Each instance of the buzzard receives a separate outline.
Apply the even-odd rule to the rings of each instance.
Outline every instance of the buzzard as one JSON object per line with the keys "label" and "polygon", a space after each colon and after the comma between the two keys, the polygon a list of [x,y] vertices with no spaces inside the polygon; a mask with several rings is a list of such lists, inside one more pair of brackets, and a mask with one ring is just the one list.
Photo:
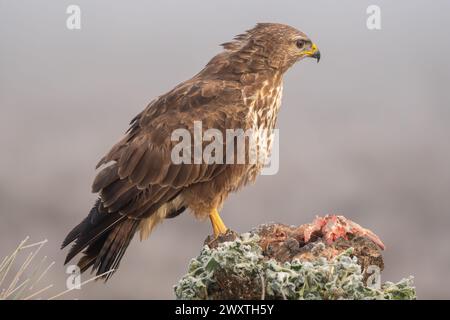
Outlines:
{"label": "buzzard", "polygon": [[[315,44],[302,32],[290,26],[276,23],[259,23],[253,28],[237,36],[230,42],[222,44],[224,50],[211,59],[198,74],[155,99],[131,121],[130,126],[124,137],[98,162],[97,169],[102,167],[93,181],[92,191],[99,196],[88,216],[69,233],[63,242],[62,248],[73,242],[65,263],[84,250],[78,264],[82,272],[90,268],[99,275],[117,268],[134,234],[139,231],[141,240],[147,238],[155,226],[165,219],[175,217],[188,209],[198,218],[210,218],[215,237],[228,231],[218,212],[228,195],[254,180],[264,166],[259,162],[232,163],[220,161],[210,161],[174,163],[172,151],[178,142],[172,139],[172,132],[181,129],[193,133],[195,121],[201,121],[203,129],[214,129],[224,133],[227,129],[271,129],[275,127],[282,94],[283,75],[294,63],[309,56],[319,61],[320,53]],[[269,143],[257,143],[258,149],[270,154],[271,141],[269,136]],[[196,150],[188,149],[193,154]]]}

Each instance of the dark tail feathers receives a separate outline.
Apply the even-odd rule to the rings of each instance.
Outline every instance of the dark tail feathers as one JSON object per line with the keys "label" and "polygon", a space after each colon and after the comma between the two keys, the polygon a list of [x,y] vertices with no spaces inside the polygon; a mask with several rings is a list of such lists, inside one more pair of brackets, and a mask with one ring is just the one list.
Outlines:
{"label": "dark tail feathers", "polygon": [[122,258],[139,225],[139,221],[126,218],[118,213],[113,213],[101,212],[101,202],[98,200],[86,218],[69,233],[63,242],[62,248],[66,247],[70,243],[74,242],[66,258],[65,263],[66,264],[85,248],[83,255],[77,264],[83,273],[92,266],[93,271],[96,271],[96,275],[100,275],[111,270],[115,270],[104,276],[105,282],[117,269]]}

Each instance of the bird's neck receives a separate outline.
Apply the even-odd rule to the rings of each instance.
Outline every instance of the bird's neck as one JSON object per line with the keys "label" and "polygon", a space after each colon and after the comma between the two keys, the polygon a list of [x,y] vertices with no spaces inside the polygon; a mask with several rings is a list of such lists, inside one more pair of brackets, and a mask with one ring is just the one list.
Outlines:
{"label": "bird's neck", "polygon": [[284,70],[281,70],[276,64],[272,63],[269,59],[258,52],[240,51],[236,52],[225,51],[213,57],[210,61],[200,73],[202,77],[215,78],[225,80],[236,80],[240,81],[242,77],[247,77],[247,75],[257,75],[259,79],[269,80],[269,79],[281,81]]}

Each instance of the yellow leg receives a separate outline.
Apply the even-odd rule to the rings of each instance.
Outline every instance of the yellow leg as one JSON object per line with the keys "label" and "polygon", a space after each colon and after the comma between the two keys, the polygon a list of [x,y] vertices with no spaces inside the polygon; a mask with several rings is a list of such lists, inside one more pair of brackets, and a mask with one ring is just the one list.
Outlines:
{"label": "yellow leg", "polygon": [[220,235],[220,234],[224,234],[226,233],[228,229],[225,225],[220,216],[217,210],[218,209],[213,209],[209,215],[213,229],[214,235],[216,237]]}

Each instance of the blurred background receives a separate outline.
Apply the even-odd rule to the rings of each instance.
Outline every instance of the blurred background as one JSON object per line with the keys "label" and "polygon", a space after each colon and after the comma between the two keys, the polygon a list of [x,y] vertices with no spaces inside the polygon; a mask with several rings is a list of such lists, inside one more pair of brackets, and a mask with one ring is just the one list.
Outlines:
{"label": "blurred background", "polygon": [[[277,175],[260,177],[256,184],[229,198],[221,214],[228,226],[238,232],[244,232],[261,223],[272,221],[294,224],[310,222],[318,214],[339,213],[372,230],[386,243],[384,280],[396,281],[413,274],[419,298],[450,298],[450,142],[450,44],[448,39],[450,2],[442,1],[311,1],[108,1],[104,0],[48,1],[0,0],[0,258],[9,254],[26,235],[34,241],[49,239],[43,253],[56,262],[44,281],[54,284],[54,293],[64,290],[67,276],[62,265],[66,252],[58,250],[65,234],[87,214],[96,196],[90,193],[96,163],[122,135],[131,119],[154,98],[197,73],[220,49],[218,45],[260,22],[279,22],[289,24],[307,33],[319,46],[323,57],[319,65],[308,59],[296,65],[285,77],[283,104],[279,118],[280,138],[280,169]],[[140,299],[173,298],[173,286],[186,271],[190,258],[197,255],[205,238],[211,231],[209,221],[198,222],[188,213],[166,221],[144,243],[134,238],[117,274],[106,284],[92,283],[70,294],[65,298],[94,299],[136,298]],[[381,7],[381,30],[368,30],[366,9],[371,3]],[[81,7],[81,30],[68,30],[66,9],[72,3]]]}

